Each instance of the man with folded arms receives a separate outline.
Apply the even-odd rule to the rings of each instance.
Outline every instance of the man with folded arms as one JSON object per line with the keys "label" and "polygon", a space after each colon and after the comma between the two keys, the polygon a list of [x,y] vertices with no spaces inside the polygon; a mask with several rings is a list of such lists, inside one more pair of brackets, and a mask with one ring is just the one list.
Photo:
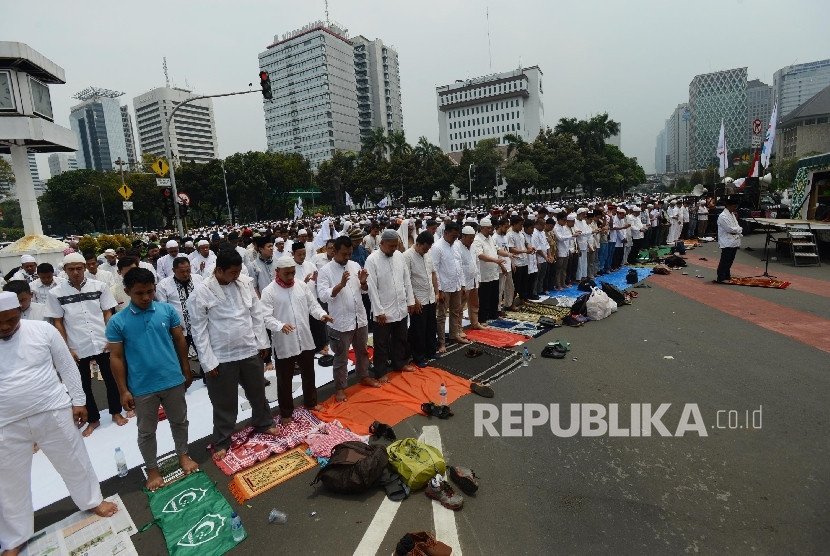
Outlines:
{"label": "man with folded arms", "polygon": [[78,429],[87,422],[86,401],[78,370],[64,341],[54,327],[44,322],[22,320],[17,295],[3,291],[0,295],[0,358],[3,362],[3,371],[0,375],[0,428],[2,435],[0,446],[0,541],[4,556],[16,556],[34,533],[31,481],[32,463],[32,447],[37,444],[63,479],[75,504],[82,510],[90,510],[100,517],[110,517],[119,510],[115,504],[103,501],[99,483]]}
{"label": "man with folded arms", "polygon": [[424,368],[428,359],[434,358],[437,345],[436,318],[436,295],[437,285],[430,251],[434,241],[434,235],[427,230],[418,235],[414,244],[404,252],[411,279],[415,306],[409,317],[408,341],[414,363],[419,367]]}
{"label": "man with folded arms", "polygon": [[438,353],[446,353],[446,344],[445,331],[448,309],[450,314],[449,340],[461,343],[471,343],[465,337],[462,330],[457,325],[461,322],[462,298],[464,289],[461,254],[453,245],[459,237],[460,228],[457,223],[450,221],[445,224],[442,238],[435,242],[431,251],[438,287],[436,315],[436,324],[438,340]]}
{"label": "man with folded arms", "polygon": [[373,361],[376,375],[381,383],[387,382],[388,360],[391,359],[391,370],[415,371],[407,355],[407,317],[414,310],[415,302],[408,265],[403,255],[398,249],[400,238],[396,231],[388,229],[382,233],[379,247],[367,259],[364,268],[368,273],[367,282],[369,295],[376,324],[374,335],[374,356]]}

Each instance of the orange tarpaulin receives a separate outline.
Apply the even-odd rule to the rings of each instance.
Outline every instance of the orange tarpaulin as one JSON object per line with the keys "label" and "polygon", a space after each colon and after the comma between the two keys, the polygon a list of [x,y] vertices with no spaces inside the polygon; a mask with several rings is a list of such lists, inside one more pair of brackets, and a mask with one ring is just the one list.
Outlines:
{"label": "orange tarpaulin", "polygon": [[430,401],[438,403],[440,383],[444,382],[448,392],[447,397],[450,404],[462,396],[470,393],[470,381],[437,368],[427,367],[413,372],[393,372],[388,374],[390,382],[378,388],[357,384],[346,389],[347,402],[336,402],[333,396],[321,404],[324,410],[315,413],[321,420],[330,421],[337,419],[343,426],[360,435],[369,434],[369,427],[375,420],[393,426],[415,414],[421,413],[421,404]]}
{"label": "orange tarpaulin", "polygon": [[504,331],[493,328],[489,328],[484,330],[472,329],[464,330],[468,340],[475,341],[495,347],[504,348],[511,348],[518,344],[524,343],[528,338],[525,336]]}

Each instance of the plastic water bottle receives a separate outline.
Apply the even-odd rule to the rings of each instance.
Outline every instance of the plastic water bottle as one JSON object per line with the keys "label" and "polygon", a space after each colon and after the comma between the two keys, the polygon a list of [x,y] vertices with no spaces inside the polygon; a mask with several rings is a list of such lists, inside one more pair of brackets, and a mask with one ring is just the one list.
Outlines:
{"label": "plastic water bottle", "polygon": [[235,511],[231,515],[231,528],[233,540],[237,542],[242,541],[246,537],[246,533],[242,525],[241,519]]}
{"label": "plastic water bottle", "polygon": [[120,447],[115,447],[115,460],[117,469],[117,473],[119,477],[126,477],[128,474],[128,467],[126,462],[126,458],[123,452]]}
{"label": "plastic water bottle", "polygon": [[269,520],[269,523],[274,523],[285,524],[287,521],[287,515],[283,512],[274,508],[270,512],[268,520]]}
{"label": "plastic water bottle", "polygon": [[101,379],[100,367],[99,366],[97,362],[98,361],[93,360],[90,364],[90,368],[92,377],[96,378]]}
{"label": "plastic water bottle", "polygon": [[526,345],[523,349],[523,361],[522,366],[529,366],[529,361],[530,361],[532,357]]}
{"label": "plastic water bottle", "polygon": [[442,406],[446,406],[448,405],[447,394],[447,389],[443,381],[440,385],[439,389],[439,393],[440,405]]}

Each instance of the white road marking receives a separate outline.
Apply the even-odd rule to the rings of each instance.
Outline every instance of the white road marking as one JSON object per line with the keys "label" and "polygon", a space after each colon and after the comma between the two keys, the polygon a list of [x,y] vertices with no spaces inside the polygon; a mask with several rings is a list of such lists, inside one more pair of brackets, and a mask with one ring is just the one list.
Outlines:
{"label": "white road marking", "polygon": [[374,556],[385,538],[389,528],[402,502],[391,501],[388,497],[385,497],[354,553],[355,556]]}

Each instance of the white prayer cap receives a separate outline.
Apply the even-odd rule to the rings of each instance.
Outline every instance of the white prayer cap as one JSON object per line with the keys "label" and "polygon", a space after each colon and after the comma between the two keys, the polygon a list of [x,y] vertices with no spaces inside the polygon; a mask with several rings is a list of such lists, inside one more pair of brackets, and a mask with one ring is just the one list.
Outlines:
{"label": "white prayer cap", "polygon": [[484,218],[483,218],[479,221],[479,225],[483,227],[492,227],[492,223],[490,219],[486,217]]}
{"label": "white prayer cap", "polygon": [[165,245],[165,246],[167,249],[174,248],[179,246],[177,242],[174,240],[169,240]]}
{"label": "white prayer cap", "polygon": [[277,259],[275,264],[275,268],[286,268],[296,266],[296,263],[292,257],[284,256]]}
{"label": "white prayer cap", "polygon": [[571,221],[575,221],[576,219],[576,215],[574,214],[568,214],[566,218],[566,220]]}
{"label": "white prayer cap", "polygon": [[654,205],[652,204],[647,204],[647,208],[654,208]]}
{"label": "white prayer cap", "polygon": [[202,239],[203,240],[199,240],[197,244],[197,247],[199,247],[210,244],[208,240]]}
{"label": "white prayer cap", "polygon": [[86,263],[84,256],[78,253],[70,253],[64,257],[63,262],[64,267],[65,265],[73,263]]}
{"label": "white prayer cap", "polygon": [[589,212],[588,211],[588,209],[584,207],[580,207],[576,212],[577,215],[585,213]]}
{"label": "white prayer cap", "polygon": [[631,208],[632,211],[635,212],[641,212],[641,208],[639,206],[635,205],[634,204]]}
{"label": "white prayer cap", "polygon": [[36,259],[31,255],[27,254],[23,255],[22,255],[20,260],[21,264],[30,263],[36,263]]}
{"label": "white prayer cap", "polygon": [[193,247],[194,245],[192,241],[189,241],[185,242],[185,247]]}
{"label": "white prayer cap", "polygon": [[627,211],[623,208],[622,207],[618,207],[617,212],[624,214],[626,214]]}
{"label": "white prayer cap", "polygon": [[518,212],[514,211],[512,211],[510,215],[511,216],[518,216]]}
{"label": "white prayer cap", "polygon": [[464,226],[462,229],[462,235],[473,235],[476,233],[474,228],[470,226]]}
{"label": "white prayer cap", "polygon": [[396,240],[400,239],[400,237],[398,233],[394,230],[390,229],[385,229],[381,235],[381,240]]}
{"label": "white prayer cap", "polygon": [[284,238],[280,237],[277,237],[274,242],[277,243],[285,243],[285,242]]}
{"label": "white prayer cap", "polygon": [[307,230],[305,229],[299,229],[297,233],[298,237],[300,235],[307,235]]}
{"label": "white prayer cap", "polygon": [[706,201],[702,199],[699,202],[699,204],[703,205],[706,204]]}
{"label": "white prayer cap", "polygon": [[102,253],[105,255],[116,255],[115,250],[111,249],[107,249]]}
{"label": "white prayer cap", "polygon": [[10,292],[5,291],[0,293],[0,311],[5,311],[20,308],[19,300],[16,293]]}
{"label": "white prayer cap", "polygon": [[670,200],[670,204],[676,204],[677,201],[675,199],[671,199],[673,200]]}

